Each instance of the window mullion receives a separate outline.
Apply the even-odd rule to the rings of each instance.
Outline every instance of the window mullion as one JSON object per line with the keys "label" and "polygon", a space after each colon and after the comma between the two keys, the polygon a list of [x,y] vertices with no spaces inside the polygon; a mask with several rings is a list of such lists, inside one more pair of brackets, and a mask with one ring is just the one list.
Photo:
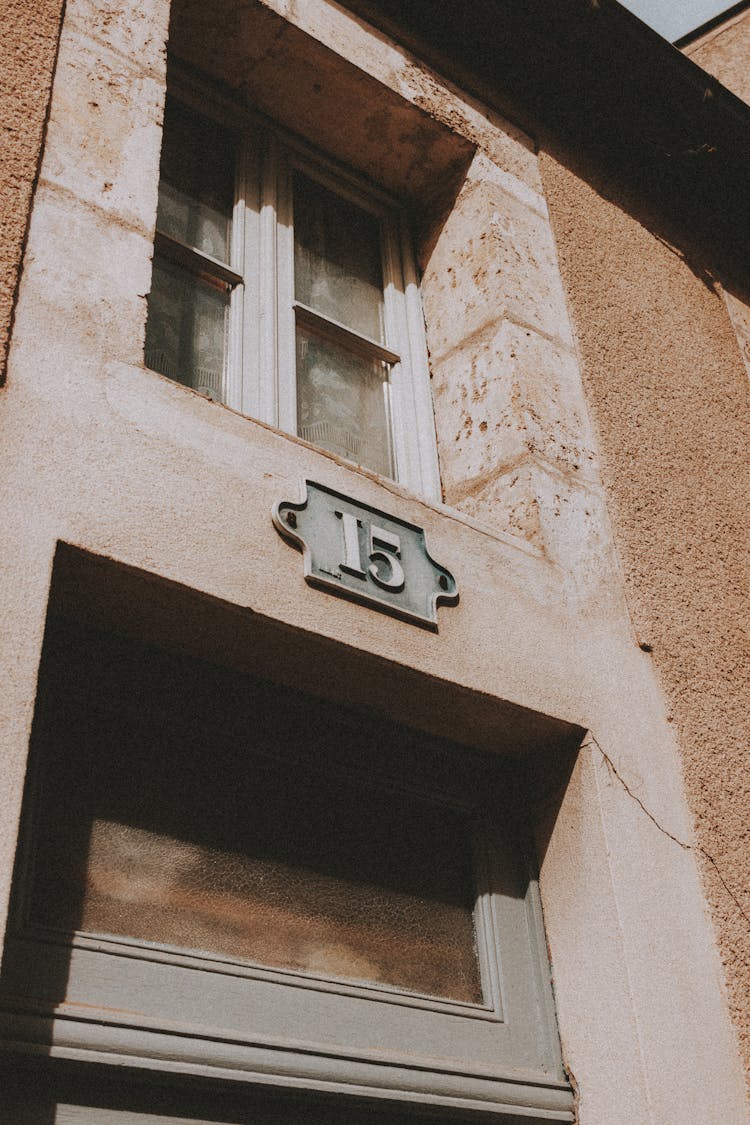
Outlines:
{"label": "window mullion", "polygon": [[394,475],[403,484],[414,487],[415,481],[411,452],[414,440],[413,423],[406,408],[408,401],[405,385],[409,377],[410,364],[403,305],[403,288],[398,244],[392,220],[387,216],[381,224],[384,301],[385,337],[390,342],[397,340],[401,354],[399,362],[391,367],[387,390],[389,411],[393,445]]}
{"label": "window mullion", "polygon": [[[279,176],[277,140],[271,132],[265,136],[260,183],[259,236],[257,269],[259,293],[259,365],[256,374],[258,408],[254,416],[272,425],[279,425],[277,372],[278,368],[278,322],[279,294],[277,282],[279,257],[277,234],[278,186]],[[248,371],[247,378],[252,379],[254,373]]]}
{"label": "window mullion", "polygon": [[408,484],[427,498],[440,503],[442,497],[428,354],[427,350],[423,309],[417,271],[409,229],[403,211],[398,220],[399,254],[403,276],[404,343],[409,353],[410,378],[405,389],[409,402],[409,412],[413,431],[410,443],[415,464],[413,477]]}
{"label": "window mullion", "polygon": [[278,359],[277,374],[277,394],[278,424],[281,429],[292,434],[297,434],[296,338],[294,303],[295,288],[294,271],[294,239],[292,185],[291,170],[286,152],[279,151],[277,159],[278,170],[277,177],[277,350]]}
{"label": "window mullion", "polygon": [[416,268],[404,216],[384,222],[384,268],[386,329],[399,343],[402,350],[402,363],[392,369],[391,379],[394,437],[399,481],[431,500],[440,502],[441,494],[427,352]]}
{"label": "window mullion", "polygon": [[245,357],[244,325],[247,319],[245,308],[250,295],[246,291],[245,281],[247,256],[245,251],[246,235],[246,207],[245,203],[247,187],[246,148],[244,142],[240,142],[237,153],[235,180],[235,197],[233,210],[230,255],[231,264],[243,280],[232,289],[230,307],[225,376],[225,403],[237,410],[243,409],[243,372]]}
{"label": "window mullion", "polygon": [[260,134],[254,129],[244,135],[239,149],[236,213],[240,216],[234,247],[241,261],[244,280],[243,291],[234,322],[238,347],[232,358],[231,381],[242,412],[252,417],[261,418],[261,383],[259,377],[261,366],[261,334],[260,275],[256,265],[260,259],[261,228],[260,187]]}

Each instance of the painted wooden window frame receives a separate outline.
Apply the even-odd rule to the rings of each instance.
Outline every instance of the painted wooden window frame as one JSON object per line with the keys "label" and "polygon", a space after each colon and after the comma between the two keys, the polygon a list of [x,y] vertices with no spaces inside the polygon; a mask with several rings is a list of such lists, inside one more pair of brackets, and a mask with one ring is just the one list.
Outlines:
{"label": "painted wooden window frame", "polygon": [[[231,292],[225,380],[225,401],[228,406],[290,434],[297,435],[295,340],[296,323],[316,317],[294,297],[292,173],[297,169],[335,194],[375,216],[380,224],[384,295],[385,338],[382,344],[361,337],[362,349],[389,363],[388,407],[392,444],[393,479],[433,503],[442,499],[424,322],[417,270],[405,210],[392,196],[326,157],[306,142],[236,102],[209,83],[171,63],[167,95],[230,130],[239,140],[230,258],[227,266],[205,257],[205,270],[227,286]],[[181,248],[157,229],[156,252],[172,259]],[[188,250],[198,260],[200,252]]]}
{"label": "painted wooden window frame", "polygon": [[[39,824],[34,821],[43,761],[37,753],[30,763],[24,831],[4,976],[0,1037],[26,1051],[171,1073],[388,1099],[403,1107],[411,1104],[524,1116],[534,1111],[549,1120],[572,1121],[571,1096],[561,1064],[538,892],[531,858],[512,825],[516,817],[488,755],[456,747],[462,762],[441,759],[438,771],[412,748],[408,757],[412,793],[468,811],[474,824],[477,901],[475,915],[484,998],[481,1003],[469,1003],[307,973],[286,971],[104,933],[52,931],[31,918],[31,869]],[[55,712],[42,706],[35,720],[37,731],[55,744]],[[364,767],[386,783],[390,766],[377,764]],[[49,1003],[60,983],[65,981],[64,998]]]}

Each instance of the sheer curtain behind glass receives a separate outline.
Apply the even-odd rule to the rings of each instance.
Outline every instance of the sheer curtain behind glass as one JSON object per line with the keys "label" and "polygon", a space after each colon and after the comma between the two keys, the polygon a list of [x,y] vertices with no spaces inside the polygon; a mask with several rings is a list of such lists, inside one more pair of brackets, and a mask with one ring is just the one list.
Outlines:
{"label": "sheer curtain behind glass", "polygon": [[[298,431],[300,436],[339,455],[389,476],[393,472],[388,404],[388,365],[368,351],[367,340],[384,343],[384,310],[379,219],[297,171],[293,177],[295,268],[295,298],[320,317],[298,326],[296,351],[298,411]],[[347,338],[328,329],[330,322],[345,326],[354,336]]]}
{"label": "sheer curtain behind glass", "polygon": [[[148,367],[220,401],[224,397],[230,291],[229,285],[211,270],[212,260],[229,266],[234,190],[234,140],[227,131],[176,102],[168,101],[165,116],[157,224],[157,242],[147,324],[145,358]],[[183,247],[196,253],[185,254]]]}

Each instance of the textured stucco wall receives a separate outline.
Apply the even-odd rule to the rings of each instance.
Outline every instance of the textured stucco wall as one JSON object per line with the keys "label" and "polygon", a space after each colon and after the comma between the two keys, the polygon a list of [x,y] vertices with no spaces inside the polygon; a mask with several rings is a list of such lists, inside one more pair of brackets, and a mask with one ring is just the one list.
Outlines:
{"label": "textured stucco wall", "polygon": [[[750,9],[736,15],[686,47],[684,52],[697,64],[714,76],[737,96],[750,105]],[[724,293],[731,321],[735,330],[741,354],[747,370],[750,376],[750,295],[747,291],[732,289]]]}
{"label": "textured stucco wall", "polygon": [[746,102],[750,103],[750,9],[723,24],[685,48],[685,53],[704,69],[717,78],[721,83]]}
{"label": "textured stucco wall", "polygon": [[0,383],[4,376],[13,304],[27,223],[28,212],[35,180],[52,78],[63,0],[6,0],[0,7],[0,102],[3,108],[0,130],[2,158],[0,165]]}
{"label": "textured stucco wall", "polygon": [[542,154],[541,165],[569,302],[577,332],[588,400],[598,435],[603,478],[623,568],[630,611],[639,639],[653,647],[651,658],[662,683],[677,736],[706,890],[725,968],[732,1012],[750,1073],[750,765],[748,717],[750,710],[747,634],[749,588],[747,498],[750,493],[750,387],[720,289],[698,273],[681,254],[639,222],[609,184],[600,193],[548,154]]}
{"label": "textured stucco wall", "polygon": [[750,296],[746,290],[732,289],[727,288],[724,292],[724,296],[732,325],[735,331],[742,359],[749,377],[750,375]]}

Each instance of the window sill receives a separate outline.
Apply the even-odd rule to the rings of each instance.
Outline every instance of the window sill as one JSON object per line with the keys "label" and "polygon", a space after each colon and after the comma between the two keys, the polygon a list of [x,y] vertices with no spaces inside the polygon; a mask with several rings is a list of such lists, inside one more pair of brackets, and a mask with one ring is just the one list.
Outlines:
{"label": "window sill", "polygon": [[249,1037],[224,1038],[216,1029],[183,1024],[171,1025],[112,1011],[61,1005],[51,1010],[35,1009],[25,1000],[0,1017],[0,1050],[147,1070],[289,1088],[303,1087],[312,1092],[348,1093],[367,1098],[392,1099],[397,1103],[440,1107],[527,1119],[529,1110],[536,1111],[549,1121],[574,1122],[573,1096],[569,1086],[561,1080],[523,1071],[471,1072],[452,1068],[441,1060],[423,1060],[418,1067],[403,1065],[403,1055],[374,1052],[347,1058],[307,1043],[290,1045],[255,1041]]}

